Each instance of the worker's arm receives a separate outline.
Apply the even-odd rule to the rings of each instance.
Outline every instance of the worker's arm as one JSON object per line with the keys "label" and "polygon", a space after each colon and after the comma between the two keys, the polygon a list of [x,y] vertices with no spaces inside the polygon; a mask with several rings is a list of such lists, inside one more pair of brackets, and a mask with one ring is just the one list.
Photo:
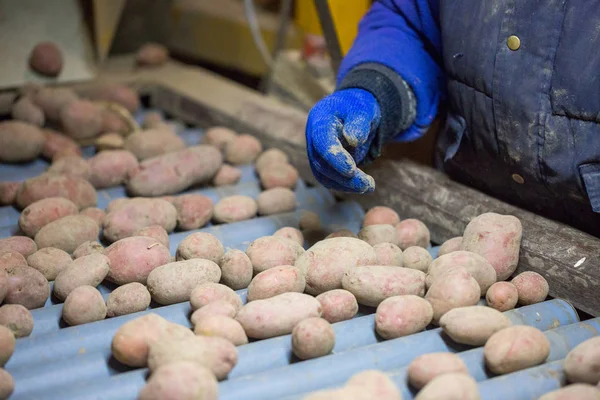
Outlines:
{"label": "worker's arm", "polygon": [[310,112],[307,127],[307,149],[313,173],[325,185],[333,189],[355,192],[365,192],[374,190],[374,181],[356,166],[362,162],[369,161],[379,156],[383,145],[391,140],[404,141],[414,140],[422,136],[435,117],[439,100],[444,90],[443,74],[440,65],[441,51],[439,27],[438,2],[434,0],[380,0],[373,5],[360,24],[358,37],[340,67],[337,91],[317,103]]}

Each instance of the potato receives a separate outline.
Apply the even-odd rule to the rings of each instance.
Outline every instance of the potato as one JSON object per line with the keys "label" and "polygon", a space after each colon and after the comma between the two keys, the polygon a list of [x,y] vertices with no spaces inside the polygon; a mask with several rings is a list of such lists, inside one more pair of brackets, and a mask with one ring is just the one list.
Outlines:
{"label": "potato", "polygon": [[157,341],[151,344],[148,359],[148,366],[153,372],[162,366],[175,362],[182,361],[193,361],[212,370],[219,381],[225,379],[229,373],[237,363],[238,359],[237,351],[234,345],[227,340],[220,337],[195,336],[178,339],[166,339]]}
{"label": "potato", "polygon": [[335,323],[351,319],[358,313],[358,304],[354,295],[349,291],[342,289],[333,289],[335,290],[327,291],[315,297],[320,302],[322,309],[322,318],[331,323]]}
{"label": "potato", "polygon": [[122,137],[121,135],[125,135],[129,133],[130,129],[128,122],[116,111],[108,108],[103,108],[102,113],[102,125],[101,132],[118,133]]}
{"label": "potato", "polygon": [[156,225],[162,226],[168,232],[172,232],[176,226],[177,220],[177,210],[172,204],[164,200],[159,199],[135,198],[126,203],[121,207],[114,211],[109,212],[103,220],[103,235],[108,241],[112,242],[132,236],[135,231],[151,226]]}
{"label": "potato", "polygon": [[168,321],[156,314],[151,313],[127,322],[119,327],[112,340],[111,348],[113,356],[120,362],[125,365],[132,367],[143,367],[147,365],[149,348],[153,343],[170,339],[177,340],[194,336],[191,330],[183,326]]}
{"label": "potato", "polygon": [[25,258],[21,253],[13,252],[9,252],[0,254],[0,270],[7,271],[14,267],[23,266],[27,267],[28,266],[27,262]]}
{"label": "potato", "polygon": [[42,88],[31,93],[31,97],[35,104],[43,110],[47,120],[56,121],[60,120],[60,111],[66,106],[72,102],[77,101],[79,98],[75,92],[69,88],[40,87]]}
{"label": "potato", "polygon": [[52,174],[45,173],[36,177],[25,180],[17,193],[16,202],[18,207],[22,209],[39,200],[52,197],[63,197],[69,199],[81,209],[96,206],[97,196],[96,192],[92,185],[84,179],[70,175]]}
{"label": "potato", "polygon": [[49,173],[69,175],[79,177],[83,179],[88,180],[90,176],[90,168],[88,162],[79,155],[68,155],[58,159],[54,159],[51,165],[46,172]]}
{"label": "potato", "polygon": [[218,148],[220,150],[224,150],[227,143],[228,143],[235,139],[237,136],[236,132],[228,128],[220,126],[216,126],[210,128],[206,130],[204,141],[208,144]]}
{"label": "potato", "polygon": [[401,249],[404,250],[412,246],[417,246],[427,248],[430,243],[430,233],[425,224],[416,219],[407,219],[402,221],[395,226],[398,236],[398,244]]}
{"label": "potato", "polygon": [[358,239],[342,237],[323,240],[310,247],[306,252],[299,256],[294,265],[302,271],[306,277],[306,286],[305,291],[310,294],[317,295],[324,292],[342,287],[342,279],[346,271],[352,269],[358,265],[369,265],[374,264],[378,261],[373,247]]}
{"label": "potato", "polygon": [[375,307],[388,297],[402,295],[410,295],[423,296],[425,291],[424,283],[425,275],[423,272],[417,270],[399,267],[379,266],[357,266],[346,271],[342,280],[342,287],[352,293],[356,298],[359,304]]}
{"label": "potato", "polygon": [[98,238],[100,228],[92,218],[82,215],[73,215],[58,219],[42,227],[37,233],[34,240],[39,248],[50,247],[54,247],[63,250],[68,253],[72,253],[76,250],[78,246],[87,241],[92,241]]}
{"label": "potato", "polygon": [[138,162],[136,158],[131,152],[124,150],[106,150],[97,154],[89,160],[90,174],[89,180],[92,185],[97,188],[105,188],[119,185],[125,182],[131,173],[135,171],[138,166]]}
{"label": "potato", "polygon": [[100,254],[91,254],[76,259],[68,264],[58,275],[55,280],[53,291],[54,295],[60,300],[65,300],[70,293],[79,286],[89,286],[96,287],[104,280],[108,273],[111,265],[108,257]]}
{"label": "potato", "polygon": [[164,123],[164,119],[162,113],[160,112],[154,111],[150,111],[152,112],[146,112],[144,115],[144,120],[143,118],[142,126],[144,129],[148,129],[160,124]]}
{"label": "potato", "polygon": [[160,44],[156,43],[146,43],[137,50],[136,57],[136,63],[141,66],[158,66],[163,64],[167,61],[169,57],[169,53],[168,49],[164,46]]}
{"label": "potato", "polygon": [[415,295],[401,295],[389,297],[381,302],[377,308],[375,318],[375,328],[377,333],[384,339],[392,339],[413,334],[424,330],[432,320],[433,316],[433,310],[429,302]]}
{"label": "potato", "polygon": [[106,133],[97,137],[94,142],[94,146],[96,147],[96,151],[99,152],[111,150],[120,150],[124,148],[125,140],[121,134],[117,133]]}
{"label": "potato", "polygon": [[11,395],[13,393],[15,384],[12,376],[4,369],[0,369],[0,399],[8,399]]}
{"label": "potato", "polygon": [[265,300],[256,300],[245,305],[236,315],[236,320],[243,326],[248,337],[259,339],[263,339],[287,334],[291,333],[294,326],[299,322],[304,319],[312,317],[320,317],[322,310],[319,301],[311,296],[304,294],[292,292],[287,292]]}
{"label": "potato", "polygon": [[71,155],[77,155],[81,156],[82,154],[79,144],[69,137],[57,131],[45,128],[42,131],[46,139],[42,154],[46,159],[51,160],[60,152],[65,154],[69,151]]}
{"label": "potato", "polygon": [[0,206],[12,205],[15,201],[17,192],[21,184],[20,182],[16,182],[0,181]]}
{"label": "potato", "polygon": [[366,370],[351,377],[351,378],[343,388],[325,390],[314,392],[308,396],[304,397],[303,400],[353,400],[374,399],[397,400],[402,400],[402,396],[393,381],[383,372],[374,370]]}
{"label": "potato", "polygon": [[243,172],[239,169],[231,166],[227,164],[223,164],[217,172],[213,180],[213,185],[218,187],[221,186],[233,185],[237,184],[240,180]]}
{"label": "potato", "polygon": [[544,277],[538,273],[531,271],[526,271],[521,273],[512,279],[511,282],[516,288],[518,293],[518,303],[521,305],[530,305],[544,301],[548,295],[549,287],[548,283]]}
{"label": "potato", "polygon": [[204,318],[208,316],[212,316],[216,315],[225,316],[231,318],[235,318],[238,310],[232,303],[226,300],[216,300],[209,303],[194,311],[190,317],[193,326],[195,326]]}
{"label": "potato", "polygon": [[586,383],[594,385],[600,383],[600,337],[596,336],[581,343],[574,348],[568,353],[564,363],[564,368],[568,381],[574,383]]}
{"label": "potato", "polygon": [[292,351],[300,360],[306,360],[327,355],[333,350],[335,343],[335,333],[330,323],[325,319],[317,317],[311,317],[301,321],[292,329]]}
{"label": "potato", "polygon": [[163,400],[167,399],[190,400],[218,400],[218,382],[213,372],[209,369],[195,362],[187,361],[180,361],[171,363],[157,368],[150,377],[145,385],[140,391],[138,400]]}
{"label": "potato", "polygon": [[27,237],[23,236],[11,236],[11,237],[0,239],[0,254],[11,252],[21,253],[25,258],[37,251],[37,246],[33,240]]}
{"label": "potato", "polygon": [[27,264],[41,273],[49,281],[54,281],[58,274],[72,262],[72,259],[70,255],[64,251],[53,247],[48,247],[39,250],[27,258]]}
{"label": "potato", "polygon": [[99,226],[101,226],[104,218],[106,214],[105,211],[99,208],[95,207],[90,207],[81,211],[79,214],[82,215],[92,218],[97,224]]}
{"label": "potato", "polygon": [[342,229],[331,233],[324,238],[327,239],[339,237],[344,237],[357,238],[357,235],[351,231],[347,229]]}
{"label": "potato", "polygon": [[455,237],[448,240],[443,243],[439,248],[437,257],[447,254],[452,252],[461,250],[462,240],[462,236],[458,236],[460,237]]}
{"label": "potato", "polygon": [[250,284],[253,274],[253,269],[252,264],[248,256],[243,251],[233,249],[226,252],[220,261],[220,265],[222,273],[221,279],[221,283],[229,287],[234,290],[237,290],[245,288]]}
{"label": "potato", "polygon": [[174,132],[163,127],[158,127],[142,131],[138,131],[133,133],[126,138],[124,142],[124,149],[128,151],[141,161],[184,149],[186,146],[182,138]]}
{"label": "potato", "polygon": [[299,230],[317,230],[321,228],[321,223],[319,215],[317,213],[310,211],[304,211],[299,221]]}
{"label": "potato", "polygon": [[230,317],[219,315],[207,315],[199,320],[194,327],[194,334],[202,336],[211,336],[224,338],[236,346],[244,345],[248,343],[248,339],[244,330],[238,321]]}
{"label": "potato", "polygon": [[103,110],[99,105],[87,100],[75,100],[64,106],[60,111],[60,121],[64,131],[67,135],[76,140],[88,139],[97,136],[101,133],[103,124]]}
{"label": "potato", "polygon": [[177,227],[181,230],[192,230],[200,228],[204,226],[209,222],[213,215],[214,205],[211,199],[205,196],[197,194],[184,194],[174,198],[173,203],[177,211]]}
{"label": "potato", "polygon": [[5,304],[0,307],[0,325],[7,327],[13,333],[16,338],[26,337],[30,335],[34,326],[34,320],[30,311],[25,307],[19,304]]}
{"label": "potato", "polygon": [[23,96],[16,101],[13,105],[11,111],[12,119],[22,121],[34,125],[40,126],[44,126],[45,122],[45,118],[43,110],[34,103],[29,97]]}
{"label": "potato", "polygon": [[270,165],[274,165],[289,164],[290,160],[286,153],[279,149],[275,148],[270,148],[261,153],[256,160],[255,164],[255,168],[258,173],[268,167],[271,168]]}
{"label": "potato", "polygon": [[[399,247],[391,243],[380,243],[373,246],[377,256],[377,264],[387,266],[395,266],[402,267],[404,262],[403,252]],[[411,260],[414,260],[413,263],[420,259],[416,259],[417,254],[413,254]]]}
{"label": "potato", "polygon": [[395,227],[391,225],[378,224],[380,225],[370,225],[362,229],[358,234],[358,238],[368,243],[373,246],[380,243],[391,243],[398,246],[398,236]]}
{"label": "potato", "polygon": [[108,274],[107,279],[119,285],[134,282],[145,284],[151,271],[157,267],[168,263],[170,259],[169,249],[152,238],[139,236],[122,239],[116,242],[105,249],[105,253],[110,261],[110,270]]}
{"label": "potato", "polygon": [[489,338],[484,347],[484,356],[486,365],[494,374],[505,374],[532,367],[543,363],[549,355],[550,349],[550,344],[543,332],[536,328],[528,326],[517,325],[506,328],[495,333]]}
{"label": "potato", "polygon": [[512,325],[510,319],[500,312],[492,308],[483,306],[466,306],[452,309],[442,316],[439,321],[439,325],[450,338],[458,343],[476,346],[482,346],[495,333]]}
{"label": "potato", "polygon": [[248,196],[237,195],[222,198],[215,206],[213,220],[218,223],[228,223],[241,221],[253,218],[256,214],[258,210],[258,205],[255,199]]}
{"label": "potato", "polygon": [[402,254],[403,258],[403,267],[415,269],[425,272],[428,272],[429,267],[433,260],[428,250],[422,247],[416,246],[411,246],[406,249]]}
{"label": "potato", "polygon": [[124,197],[120,198],[117,198],[110,201],[107,206],[105,210],[106,214],[116,211],[124,206],[134,200],[139,199],[140,198],[131,198]]}
{"label": "potato", "polygon": [[388,207],[382,206],[375,206],[367,211],[364,217],[363,222],[363,227],[366,227],[372,225],[387,224],[395,226],[400,222],[400,218],[396,211]]}
{"label": "potato", "polygon": [[375,398],[391,400],[401,400],[402,397],[396,386],[389,376],[381,371],[371,370],[366,370],[352,376],[347,382],[346,387],[351,391],[367,390],[372,394],[363,398]]}
{"label": "potato", "polygon": [[87,241],[78,246],[77,248],[73,253],[73,258],[76,259],[88,255],[96,253],[104,255],[105,251],[104,247],[99,243],[95,241]]}
{"label": "potato", "polygon": [[498,281],[505,280],[516,270],[518,260],[522,234],[522,226],[520,220],[514,216],[491,213],[484,213],[471,220],[465,229],[461,246],[462,250],[470,251],[480,255],[490,262],[496,271]]}
{"label": "potato", "polygon": [[101,294],[95,287],[84,285],[76,288],[67,296],[62,309],[62,318],[68,325],[72,326],[84,324],[102,320],[106,317],[107,309]]}
{"label": "potato", "polygon": [[597,400],[600,396],[600,390],[592,385],[586,384],[572,384],[564,387],[560,389],[550,392],[538,398],[538,400]]}
{"label": "potato", "polygon": [[414,400],[435,400],[439,399],[450,400],[480,400],[479,390],[476,382],[470,375],[463,373],[447,373],[439,376],[430,381],[418,394]]}
{"label": "potato", "polygon": [[271,163],[268,168],[264,167],[259,170],[259,177],[261,184],[264,189],[282,188],[295,189],[299,176],[298,170],[291,165],[286,163]]}
{"label": "potato", "polygon": [[5,121],[0,123],[0,162],[9,163],[14,163],[32,161],[42,153],[46,138],[38,126],[20,121]]}
{"label": "potato", "polygon": [[495,270],[491,264],[482,257],[475,253],[464,251],[456,251],[437,258],[430,264],[426,281],[428,288],[439,275],[455,266],[463,266],[479,284],[481,296],[485,295],[490,286],[496,282],[496,275]]}
{"label": "potato", "polygon": [[480,287],[476,280],[473,278],[465,268],[458,265],[442,274],[432,284],[424,297],[431,303],[434,312],[433,320],[436,324],[444,314],[455,308],[476,305],[480,298]]}
{"label": "potato", "polygon": [[59,75],[63,66],[63,56],[61,50],[58,45],[52,42],[39,42],[32,50],[29,57],[29,65],[32,70],[42,75],[50,77],[55,77]]}
{"label": "potato", "polygon": [[105,84],[99,85],[86,94],[90,99],[117,103],[126,108],[129,112],[134,113],[140,108],[140,100],[137,93],[132,89],[124,85],[116,83],[109,83]]}
{"label": "potato", "polygon": [[486,301],[488,306],[502,312],[515,308],[518,300],[518,292],[516,287],[512,283],[503,281],[494,283],[488,290],[486,294]]}
{"label": "potato", "polygon": [[138,230],[133,233],[133,236],[143,236],[152,238],[162,244],[169,249],[169,237],[167,232],[162,226],[158,225],[152,225]]}
{"label": "potato", "polygon": [[270,298],[282,293],[289,292],[294,292],[303,293],[305,286],[305,277],[299,269],[289,265],[284,265],[271,268],[257,274],[252,280],[248,287],[247,298],[248,302],[255,300]]}
{"label": "potato", "polygon": [[143,311],[149,307],[151,300],[151,295],[145,286],[137,282],[133,282],[119,287],[111,292],[106,302],[106,317],[115,317]]}
{"label": "potato", "polygon": [[421,389],[431,381],[439,376],[446,374],[470,374],[464,362],[458,355],[450,353],[439,353],[434,353],[424,354],[414,359],[409,365],[407,371],[407,376],[409,384],[416,389]]}
{"label": "potato", "polygon": [[294,241],[295,242],[302,246],[304,242],[304,237],[301,231],[295,228],[291,227],[283,227],[276,231],[273,235],[274,237],[278,237]]}
{"label": "potato", "polygon": [[[278,237],[270,236],[265,236],[257,239],[248,246],[246,252],[252,264],[254,273],[255,274],[265,271],[270,268],[283,265],[293,265],[300,256],[304,253],[304,249],[295,242]],[[303,275],[306,270],[302,270]]]}
{"label": "potato", "polygon": [[192,291],[189,300],[193,311],[204,307],[214,302],[221,301],[225,301],[233,305],[236,312],[242,307],[242,302],[237,293],[227,286],[213,282],[208,282],[196,286]]}
{"label": "potato", "polygon": [[7,293],[4,299],[4,304],[20,304],[29,309],[35,309],[43,306],[48,298],[50,293],[49,283],[40,272],[33,268],[26,266],[17,266],[5,269],[5,271],[8,276],[8,288]]}
{"label": "potato", "polygon": [[248,164],[253,162],[262,151],[262,146],[259,140],[252,136],[247,134],[241,134],[226,143],[225,148],[225,157],[228,163],[235,165]]}
{"label": "potato", "polygon": [[289,189],[281,187],[277,187],[261,192],[257,199],[258,211],[259,215],[268,215],[293,211],[296,209],[296,196],[294,192]]}
{"label": "potato", "polygon": [[79,208],[71,201],[65,198],[59,197],[50,197],[36,201],[25,208],[22,212],[19,218],[19,227],[27,236],[34,237],[40,229],[49,223],[67,216],[79,214]]}
{"label": "potato", "polygon": [[14,333],[8,328],[0,324],[0,364],[3,368],[8,361],[11,357],[14,352],[16,342]]}
{"label": "potato", "polygon": [[179,192],[193,185],[205,183],[212,179],[222,164],[222,157],[220,152],[213,146],[199,145],[161,155],[147,159],[140,163],[138,169],[131,175],[126,187],[131,194],[139,196],[160,196]]}
{"label": "potato", "polygon": [[177,248],[176,254],[176,258],[178,261],[198,258],[212,261],[215,263],[219,263],[224,254],[224,248],[218,238],[211,234],[206,232],[197,232],[187,236],[184,240],[182,240]]}
{"label": "potato", "polygon": [[217,264],[209,260],[201,259],[189,259],[189,260],[173,262],[162,265],[151,271],[147,279],[147,286],[153,300],[159,304],[166,305],[188,301],[193,290],[198,286],[208,282],[219,282],[221,275],[221,271]]}

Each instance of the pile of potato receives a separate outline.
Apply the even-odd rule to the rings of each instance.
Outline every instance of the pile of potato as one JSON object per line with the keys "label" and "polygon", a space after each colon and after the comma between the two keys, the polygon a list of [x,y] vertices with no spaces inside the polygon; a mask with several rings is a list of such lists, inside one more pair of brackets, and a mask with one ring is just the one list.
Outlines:
{"label": "pile of potato", "polygon": [[[284,227],[249,244],[246,250],[226,249],[217,237],[207,232],[192,232],[178,246],[173,256],[169,250],[169,232],[193,231],[212,223],[229,223],[296,210],[295,186],[299,175],[283,151],[263,148],[257,138],[222,127],[207,129],[204,144],[188,147],[159,113],[148,113],[140,129],[130,115],[140,107],[137,93],[121,85],[103,85],[81,97],[67,88],[28,87],[13,107],[14,121],[0,122],[0,162],[26,162],[41,156],[52,162],[45,174],[21,182],[0,182],[0,201],[22,209],[18,224],[23,235],[0,239],[0,327],[0,360],[10,358],[15,338],[30,335],[34,321],[29,310],[44,306],[50,295],[49,282],[54,281],[53,294],[63,304],[62,317],[68,325],[77,325],[147,310],[152,300],[161,306],[190,301],[193,331],[150,312],[121,326],[112,341],[114,358],[130,367],[150,367],[151,375],[139,398],[152,399],[168,394],[174,398],[217,398],[217,381],[224,379],[237,363],[237,347],[253,340],[291,334],[292,353],[301,361],[330,354],[335,346],[335,323],[354,318],[360,305],[375,308],[375,330],[382,339],[392,339],[420,332],[432,323],[440,326],[453,341],[474,346],[484,346],[486,365],[498,375],[541,364],[549,353],[549,342],[541,331],[527,326],[512,326],[502,311],[543,301],[550,291],[546,280],[534,271],[512,276],[517,268],[522,231],[518,218],[488,212],[471,220],[462,236],[443,243],[435,260],[429,254],[430,236],[428,228],[418,219],[401,220],[394,210],[379,205],[366,212],[361,231],[327,231],[316,212],[304,211],[296,227]],[[409,378],[422,400],[455,390],[467,399],[477,397],[477,388],[458,355],[430,354],[416,359],[409,368]],[[253,163],[264,191],[256,198],[238,195],[221,198],[215,205],[206,195],[179,192],[203,185],[234,185],[241,179],[240,165]],[[343,389],[312,394],[308,398],[346,398],[350,392],[374,398],[385,392],[388,398],[400,398],[392,382],[382,373],[367,371],[352,378]],[[132,197],[112,200],[104,210],[96,207],[97,190],[123,184]],[[571,360],[571,382],[596,384],[590,375],[595,357],[590,357],[588,369]],[[140,65],[151,65],[164,57],[151,46],[138,56]],[[12,378],[0,369],[0,399],[12,389]],[[88,160],[81,157],[81,143],[95,143],[97,154]],[[105,299],[96,287],[105,280],[119,286]],[[594,354],[594,350],[573,352],[572,360]],[[506,355],[505,346],[515,346],[524,350]],[[234,291],[247,288],[247,303]],[[477,305],[483,296],[488,307]]]}

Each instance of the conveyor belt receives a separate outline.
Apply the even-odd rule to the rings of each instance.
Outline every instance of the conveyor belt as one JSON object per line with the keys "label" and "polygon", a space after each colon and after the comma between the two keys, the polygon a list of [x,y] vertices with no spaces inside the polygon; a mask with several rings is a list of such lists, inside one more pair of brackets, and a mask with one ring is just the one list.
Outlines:
{"label": "conveyor belt", "polygon": [[[456,345],[434,328],[415,335],[383,342],[374,332],[374,309],[362,308],[354,319],[334,324],[336,344],[332,355],[312,360],[300,362],[292,356],[290,335],[250,343],[239,347],[239,361],[227,380],[220,383],[220,399],[301,399],[303,394],[315,390],[343,385],[350,376],[365,369],[372,368],[387,371],[403,393],[405,399],[413,399],[414,393],[406,386],[406,365],[419,354],[441,351],[458,353],[466,363],[472,376],[479,382],[483,399],[530,399],[559,386],[564,380],[560,361],[572,347],[600,332],[600,319],[579,323],[577,313],[567,302],[555,299],[539,304],[512,310],[506,313],[514,323],[531,325],[545,331],[552,344],[552,351],[547,363],[542,366],[501,377],[490,376],[483,366],[482,350]],[[135,399],[146,378],[147,369],[129,369],[110,357],[110,344],[114,333],[123,323],[149,312],[156,312],[171,321],[190,327],[188,302],[166,306],[152,304],[148,311],[69,328],[61,320],[62,305],[51,297],[43,308],[32,311],[35,327],[30,337],[18,339],[15,353],[5,368],[14,376],[16,387],[11,399]],[[308,187],[299,180],[296,190],[298,209],[294,212],[223,225],[209,225],[200,230],[216,235],[225,247],[243,250],[256,238],[274,233],[278,228],[297,225],[304,209],[318,213],[324,226],[332,230],[346,228],[358,233],[364,213],[355,202],[337,202],[329,192],[321,187]],[[245,165],[240,183],[231,187],[194,189],[187,192],[205,194],[215,202],[226,195],[241,194],[258,197],[260,186],[252,167]],[[0,180],[22,180],[38,175],[48,167],[46,162],[38,160],[26,165],[0,165]],[[17,233],[19,212],[10,206],[0,209],[0,238]],[[126,195],[123,186],[98,191],[98,207],[103,208],[112,200]],[[188,128],[175,122],[178,131],[188,145],[198,144],[202,136],[202,130]],[[192,232],[175,232],[170,235],[170,250],[173,255],[179,243]],[[98,287],[105,297],[114,289],[114,285],[103,283]],[[85,157],[93,156],[93,149],[85,148]],[[239,294],[245,303],[246,291],[240,289]],[[435,256],[437,248],[433,247],[429,250]]]}

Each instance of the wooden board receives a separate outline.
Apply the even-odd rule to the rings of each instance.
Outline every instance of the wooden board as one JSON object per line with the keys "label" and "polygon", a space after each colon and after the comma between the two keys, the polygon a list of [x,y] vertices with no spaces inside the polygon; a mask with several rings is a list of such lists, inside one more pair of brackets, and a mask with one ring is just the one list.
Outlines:
{"label": "wooden board", "polygon": [[[429,227],[434,243],[440,243],[452,237],[462,235],[465,226],[473,217],[488,211],[514,215],[521,219],[524,231],[518,271],[532,270],[543,274],[550,283],[550,295],[566,299],[579,309],[595,316],[600,316],[600,297],[598,293],[600,282],[600,240],[570,227],[520,209],[450,180],[443,174],[430,168],[404,160],[382,160],[366,170],[376,179],[377,188],[374,194],[348,197],[353,198],[366,208],[376,205],[387,205],[397,210],[403,218],[414,217],[422,220]],[[203,70],[171,62],[161,68],[135,71],[132,58],[125,57],[109,62],[109,67],[102,75],[102,80],[113,80],[132,83],[151,94],[153,102],[180,118],[204,126],[224,124],[259,137],[267,147],[277,146],[288,153],[304,179],[314,182],[305,153],[304,133],[306,113],[280,104],[253,91]]]}

